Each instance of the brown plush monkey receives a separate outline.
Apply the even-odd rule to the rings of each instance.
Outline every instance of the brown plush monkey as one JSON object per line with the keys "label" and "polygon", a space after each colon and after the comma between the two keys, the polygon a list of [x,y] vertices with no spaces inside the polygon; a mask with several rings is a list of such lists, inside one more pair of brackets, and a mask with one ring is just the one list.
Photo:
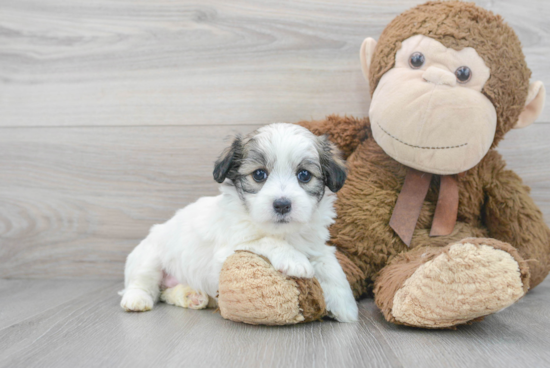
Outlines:
{"label": "brown plush monkey", "polygon": [[[323,121],[300,122],[317,134],[326,134],[344,152],[348,167],[348,180],[338,194],[336,223],[331,227],[331,243],[339,248],[338,257],[357,298],[373,292],[376,303],[389,322],[427,328],[449,328],[481,319],[514,303],[544,279],[550,270],[550,231],[520,178],[508,169],[495,147],[510,129],[525,127],[538,117],[544,104],[545,90],[541,82],[529,83],[530,74],[517,36],[501,17],[472,4],[453,2],[427,2],[401,14],[388,25],[377,42],[368,37],[361,48],[361,64],[371,88],[372,100],[368,118],[360,119],[332,116]],[[245,252],[229,257],[220,277],[219,304],[222,315],[230,320],[264,324],[287,324],[317,319],[325,314],[322,292],[315,280],[294,280],[277,273],[264,258]]]}

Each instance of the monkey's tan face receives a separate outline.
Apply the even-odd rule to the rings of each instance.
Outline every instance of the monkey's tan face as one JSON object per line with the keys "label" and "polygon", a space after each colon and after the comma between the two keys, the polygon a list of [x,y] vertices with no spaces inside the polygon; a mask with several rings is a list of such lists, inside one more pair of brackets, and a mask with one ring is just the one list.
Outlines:
{"label": "monkey's tan face", "polygon": [[387,154],[404,165],[420,170],[436,174],[455,174],[468,170],[477,164],[487,153],[493,141],[497,122],[496,110],[490,100],[480,92],[490,76],[490,71],[482,59],[473,48],[466,48],[459,51],[447,48],[437,41],[425,36],[417,35],[404,41],[401,48],[396,54],[395,67],[384,74],[374,92],[369,113],[374,138]]}

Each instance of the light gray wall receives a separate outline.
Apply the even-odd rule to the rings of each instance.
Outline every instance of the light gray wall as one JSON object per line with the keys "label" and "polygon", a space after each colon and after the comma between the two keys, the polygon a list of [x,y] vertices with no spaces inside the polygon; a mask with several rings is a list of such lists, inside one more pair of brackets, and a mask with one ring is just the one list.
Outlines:
{"label": "light gray wall", "polygon": [[[420,1],[397,0],[325,1],[217,1],[53,0],[0,0],[0,277],[65,278],[121,278],[125,256],[147,232],[152,224],[165,221],[178,209],[202,195],[217,194],[215,182],[211,179],[212,163],[224,145],[223,138],[235,131],[248,132],[265,123],[319,118],[331,113],[365,116],[368,110],[368,87],[361,74],[358,51],[364,37],[377,37],[392,18]],[[533,197],[550,219],[550,150],[546,137],[550,136],[550,109],[546,109],[538,124],[525,130],[512,132],[500,146],[511,167],[520,173],[533,189]],[[503,15],[519,34],[533,77],[550,85],[550,52],[549,37],[550,2],[539,0],[478,1],[479,4]]]}

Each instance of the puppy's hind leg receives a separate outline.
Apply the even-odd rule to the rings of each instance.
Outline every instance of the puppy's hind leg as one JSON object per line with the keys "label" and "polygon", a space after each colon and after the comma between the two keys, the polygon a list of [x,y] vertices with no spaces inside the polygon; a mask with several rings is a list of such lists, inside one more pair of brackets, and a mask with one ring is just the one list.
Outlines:
{"label": "puppy's hind leg", "polygon": [[189,286],[179,284],[177,285],[163,290],[160,297],[165,303],[185,308],[196,309],[203,309],[209,307],[210,303],[209,304],[210,299],[208,295],[204,292],[195,290]]}
{"label": "puppy's hind leg", "polygon": [[139,312],[151,310],[154,304],[158,299],[160,291],[159,286],[163,276],[161,262],[155,251],[154,245],[148,237],[139,244],[128,256],[125,268],[125,289],[119,294],[123,296],[120,306],[125,310],[129,312]]}

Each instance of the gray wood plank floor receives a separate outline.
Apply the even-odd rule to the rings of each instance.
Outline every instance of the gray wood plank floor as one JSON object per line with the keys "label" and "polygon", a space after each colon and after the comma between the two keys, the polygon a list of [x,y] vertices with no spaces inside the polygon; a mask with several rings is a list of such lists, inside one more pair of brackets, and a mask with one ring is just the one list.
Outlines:
{"label": "gray wood plank floor", "polygon": [[65,290],[67,299],[60,299],[51,286],[40,289],[40,281],[24,280],[8,280],[0,283],[0,306],[23,307],[33,301],[23,293],[13,291],[31,289],[35,302],[40,301],[41,312],[28,314],[26,319],[0,315],[0,367],[181,367],[435,367],[550,367],[550,313],[547,307],[550,302],[550,280],[546,281],[515,305],[474,325],[460,327],[457,331],[419,330],[390,324],[385,321],[370,298],[360,301],[360,322],[347,324],[328,321],[285,327],[253,326],[226,321],[211,310],[195,311],[159,304],[150,312],[139,314],[123,312],[119,305],[119,296],[115,293],[123,287],[121,282],[100,281],[94,285],[80,281],[57,281],[60,290]]}
{"label": "gray wood plank floor", "polygon": [[10,280],[0,279],[0,330],[41,313],[48,309],[56,307],[105,285],[106,281],[84,280],[77,282],[70,280],[53,280],[49,279],[32,281],[20,279]]}

